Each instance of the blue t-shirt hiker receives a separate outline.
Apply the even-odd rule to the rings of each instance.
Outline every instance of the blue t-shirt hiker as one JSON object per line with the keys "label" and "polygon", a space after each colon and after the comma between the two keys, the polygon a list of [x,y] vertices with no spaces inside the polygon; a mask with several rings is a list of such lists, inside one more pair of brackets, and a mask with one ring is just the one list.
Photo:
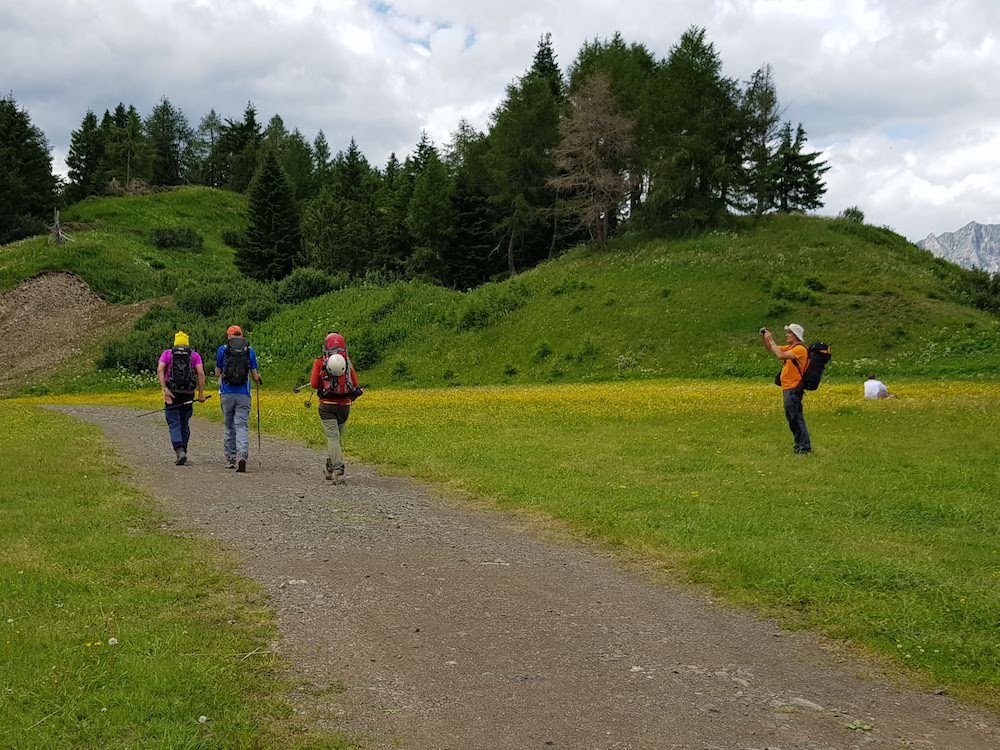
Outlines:
{"label": "blue t-shirt hiker", "polygon": [[227,343],[217,349],[215,373],[220,379],[219,393],[224,420],[224,452],[228,468],[235,468],[238,473],[245,473],[249,447],[249,417],[251,406],[251,380],[261,383],[256,353],[244,336],[240,326],[232,325],[227,330]]}

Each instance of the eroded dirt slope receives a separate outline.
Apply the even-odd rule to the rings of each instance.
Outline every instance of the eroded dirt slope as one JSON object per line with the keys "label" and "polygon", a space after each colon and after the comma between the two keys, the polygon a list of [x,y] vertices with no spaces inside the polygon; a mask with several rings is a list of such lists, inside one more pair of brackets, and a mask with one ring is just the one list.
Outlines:
{"label": "eroded dirt slope", "polygon": [[[14,289],[0,293],[0,394],[37,382],[56,369],[71,365],[96,344],[129,325],[152,305],[152,300],[130,305],[113,305],[104,301],[77,275],[61,272],[47,272],[30,278]],[[80,367],[87,370],[93,362],[81,360]]]}

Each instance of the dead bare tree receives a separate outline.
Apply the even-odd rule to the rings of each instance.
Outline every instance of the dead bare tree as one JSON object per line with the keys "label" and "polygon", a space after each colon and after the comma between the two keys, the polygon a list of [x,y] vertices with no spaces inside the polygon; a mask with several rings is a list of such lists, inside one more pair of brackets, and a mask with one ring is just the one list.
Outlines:
{"label": "dead bare tree", "polygon": [[618,212],[629,194],[630,186],[626,169],[626,157],[633,148],[635,123],[618,111],[608,77],[600,72],[591,76],[570,99],[570,114],[560,124],[560,143],[553,153],[558,173],[547,181],[548,186],[559,193],[558,210],[576,219],[581,227],[587,228],[600,248],[606,248],[610,217]]}

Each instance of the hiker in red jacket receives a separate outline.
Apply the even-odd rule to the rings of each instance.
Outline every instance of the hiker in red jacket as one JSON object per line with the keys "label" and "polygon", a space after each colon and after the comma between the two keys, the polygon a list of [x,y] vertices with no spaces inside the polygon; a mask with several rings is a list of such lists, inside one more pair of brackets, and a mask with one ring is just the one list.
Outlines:
{"label": "hiker in red jacket", "polygon": [[332,332],[327,335],[324,342],[322,356],[314,361],[310,383],[319,400],[319,414],[328,442],[328,454],[325,467],[325,478],[337,484],[345,483],[345,467],[341,442],[344,425],[348,419],[352,401],[361,395],[356,372],[349,358],[344,337],[338,333]]}

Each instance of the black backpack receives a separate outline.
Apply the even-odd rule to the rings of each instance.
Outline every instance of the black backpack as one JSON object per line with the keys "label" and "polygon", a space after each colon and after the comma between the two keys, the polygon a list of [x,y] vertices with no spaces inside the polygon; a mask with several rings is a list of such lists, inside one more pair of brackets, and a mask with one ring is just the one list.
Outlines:
{"label": "black backpack", "polygon": [[[790,360],[796,368],[800,370],[802,377],[797,389],[801,392],[806,390],[813,391],[817,390],[819,386],[826,367],[832,358],[830,347],[825,342],[817,341],[808,346],[807,351],[808,355],[807,364],[805,370],[801,370],[797,359]],[[781,385],[781,370],[775,377],[775,385]]]}
{"label": "black backpack", "polygon": [[192,361],[192,349],[187,346],[174,346],[171,350],[171,363],[169,375],[167,382],[171,391],[175,393],[194,393],[196,386],[196,376]]}
{"label": "black backpack", "polygon": [[229,385],[237,386],[246,384],[249,375],[250,365],[250,358],[249,345],[247,339],[241,336],[234,336],[228,340],[223,358],[222,377],[223,382]]}
{"label": "black backpack", "polygon": [[832,358],[830,347],[824,342],[818,341],[811,344],[808,348],[808,357],[806,369],[802,374],[802,379],[798,387],[800,391],[808,390],[815,391],[819,386],[826,367]]}

